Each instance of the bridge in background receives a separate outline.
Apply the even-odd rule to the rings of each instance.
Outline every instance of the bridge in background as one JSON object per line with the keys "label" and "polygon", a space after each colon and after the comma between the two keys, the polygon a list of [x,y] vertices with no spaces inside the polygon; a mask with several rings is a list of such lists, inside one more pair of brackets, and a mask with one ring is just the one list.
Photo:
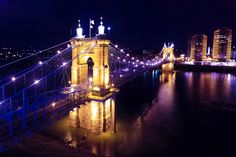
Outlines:
{"label": "bridge in background", "polygon": [[156,56],[152,58],[138,58],[126,53],[116,45],[110,42],[109,38],[105,34],[105,28],[101,20],[98,33],[95,37],[89,38],[85,38],[80,23],[77,29],[77,36],[67,41],[32,55],[7,64],[0,67],[1,71],[17,68],[16,66],[26,64],[26,60],[39,55],[43,55],[49,51],[51,51],[53,55],[45,60],[39,61],[35,64],[28,67],[13,74],[9,70],[9,75],[0,80],[0,149],[2,150],[13,143],[8,143],[8,139],[16,136],[28,130],[32,130],[38,127],[37,124],[52,120],[58,115],[64,116],[65,111],[69,111],[71,119],[81,118],[80,124],[74,124],[75,126],[85,128],[96,134],[107,131],[116,131],[115,118],[115,98],[116,94],[119,90],[119,86],[150,69],[158,67],[165,63],[173,61],[173,53],[174,45],[163,46],[163,57]]}

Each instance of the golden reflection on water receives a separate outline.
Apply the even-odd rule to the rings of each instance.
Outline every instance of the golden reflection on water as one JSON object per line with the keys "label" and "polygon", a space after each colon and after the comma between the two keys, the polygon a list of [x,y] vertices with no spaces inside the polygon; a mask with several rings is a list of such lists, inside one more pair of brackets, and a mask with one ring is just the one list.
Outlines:
{"label": "golden reflection on water", "polygon": [[70,112],[69,116],[70,120],[70,123],[72,127],[80,127],[88,130],[93,133],[97,134],[101,134],[102,132],[111,131],[115,131],[115,105],[114,101],[111,97],[109,100],[108,98],[105,102],[101,102],[95,101],[93,100],[84,104],[80,105],[80,107],[78,108],[74,108],[74,110]]}

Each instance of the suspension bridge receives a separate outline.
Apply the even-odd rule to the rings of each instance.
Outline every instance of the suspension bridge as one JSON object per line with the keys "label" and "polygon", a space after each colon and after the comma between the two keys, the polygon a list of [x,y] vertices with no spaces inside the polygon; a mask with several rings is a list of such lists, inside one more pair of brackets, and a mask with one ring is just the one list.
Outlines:
{"label": "suspension bridge", "polygon": [[[32,130],[38,127],[37,125],[53,119],[54,115],[62,115],[66,111],[70,112],[71,119],[79,116],[83,119],[79,126],[86,128],[97,134],[109,130],[115,131],[115,95],[119,90],[119,86],[148,70],[154,68],[159,67],[163,64],[171,61],[173,50],[173,45],[164,46],[163,51],[163,57],[157,56],[150,58],[135,57],[125,52],[116,45],[111,42],[104,32],[105,27],[101,21],[98,33],[95,37],[84,38],[83,31],[80,25],[77,29],[77,36],[69,40],[39,52],[4,65],[0,66],[1,72],[5,74],[1,76],[0,85],[0,151],[13,143],[8,143],[10,138],[17,136],[28,130]],[[90,119],[82,118],[85,114],[89,115]],[[40,60],[41,56],[47,56],[46,59]],[[78,105],[82,110],[78,114]]]}

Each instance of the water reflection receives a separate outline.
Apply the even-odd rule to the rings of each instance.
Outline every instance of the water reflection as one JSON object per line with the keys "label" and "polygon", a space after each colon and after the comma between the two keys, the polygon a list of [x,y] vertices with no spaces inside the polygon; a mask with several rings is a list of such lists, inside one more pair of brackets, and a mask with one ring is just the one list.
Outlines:
{"label": "water reflection", "polygon": [[[185,86],[186,88],[186,92],[190,98],[192,100],[196,100],[199,102],[227,102],[234,103],[233,98],[235,95],[235,88],[231,88],[236,85],[236,76],[231,74],[210,73],[199,73],[187,72],[183,74],[187,83]],[[178,79],[182,79],[181,75]]]}
{"label": "water reflection", "polygon": [[74,108],[74,110],[70,112],[69,117],[71,126],[74,127],[80,127],[86,129],[95,134],[101,134],[102,132],[111,131],[115,132],[115,105],[114,101],[112,98],[108,99],[104,102],[100,102],[92,100],[92,101],[86,103],[79,106],[79,108]]}
{"label": "water reflection", "polygon": [[65,135],[64,140],[66,143],[66,145],[77,150],[81,148],[89,149],[92,153],[97,155],[114,156],[114,148],[117,142],[114,132],[116,131],[115,106],[115,102],[113,98],[110,98],[105,101],[95,101],[93,100],[84,104],[80,105],[76,108],[71,111],[70,112],[68,117],[63,120],[68,124]]}
{"label": "water reflection", "polygon": [[[71,111],[67,117],[52,125],[47,131],[57,138],[65,140],[65,145],[76,150],[86,150],[99,156],[149,156],[154,153],[154,156],[187,156],[185,153],[190,152],[204,152],[214,148],[214,152],[219,151],[227,145],[227,149],[235,148],[230,143],[236,144],[235,132],[236,130],[235,124],[236,118],[235,114],[223,114],[219,112],[215,112],[205,106],[205,102],[218,101],[230,102],[235,104],[236,90],[236,76],[231,74],[207,73],[185,72],[166,72],[152,71],[146,73],[132,82],[130,86],[126,84],[125,92],[121,90],[119,100],[115,103],[114,99],[109,99],[104,102],[100,102],[92,101],[79,106]],[[118,109],[119,111],[116,118],[115,113]],[[129,115],[133,117],[126,116],[124,119],[124,115]],[[214,144],[220,145],[216,148]],[[188,156],[196,155],[191,153]],[[140,107],[143,112],[140,113]],[[117,133],[113,133],[117,129]],[[203,154],[198,156],[205,156]]]}

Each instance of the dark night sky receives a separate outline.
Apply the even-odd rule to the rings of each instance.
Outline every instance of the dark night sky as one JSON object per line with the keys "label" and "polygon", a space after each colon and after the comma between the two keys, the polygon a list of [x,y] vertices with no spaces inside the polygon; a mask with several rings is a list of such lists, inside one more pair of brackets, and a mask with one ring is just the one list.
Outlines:
{"label": "dark night sky", "polygon": [[225,26],[230,27],[234,32],[236,29],[236,0],[222,0],[220,1],[214,0],[152,0],[91,0],[6,0],[0,0],[0,47],[6,46],[9,47],[27,47],[32,46],[35,48],[44,48],[69,39],[71,35],[71,29],[75,30],[79,17],[85,30],[88,28],[88,17],[96,19],[98,24],[99,17],[103,16],[105,20],[105,24],[112,27],[112,41],[124,47],[137,48],[155,48],[160,49],[165,41],[173,41],[177,48],[186,49],[187,43],[187,39],[194,33],[205,33],[210,39],[209,44],[212,45],[211,39],[213,35],[213,30]]}

